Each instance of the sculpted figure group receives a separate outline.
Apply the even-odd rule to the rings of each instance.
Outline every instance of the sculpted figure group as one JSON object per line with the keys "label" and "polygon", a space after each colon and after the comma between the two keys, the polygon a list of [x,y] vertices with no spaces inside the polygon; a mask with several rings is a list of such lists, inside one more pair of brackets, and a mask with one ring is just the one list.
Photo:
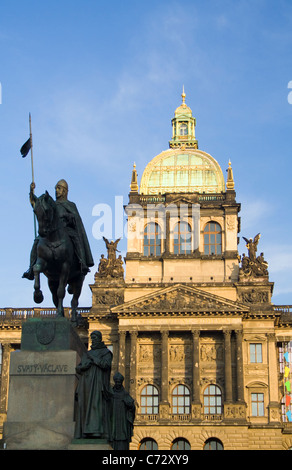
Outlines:
{"label": "sculpted figure group", "polygon": [[108,254],[107,260],[102,253],[100,261],[99,263],[97,276],[102,277],[111,277],[116,278],[123,277],[123,273],[124,273],[122,256],[120,255],[116,258],[117,249],[117,245],[120,239],[118,239],[115,241],[110,241],[104,237],[102,238],[105,242]]}
{"label": "sculpted figure group", "polygon": [[[53,301],[57,309],[57,316],[64,316],[63,300],[65,296],[65,289],[68,285],[68,292],[73,295],[71,303],[72,308],[71,319],[73,323],[78,324],[77,310],[78,302],[84,279],[89,270],[94,264],[87,236],[79,213],[75,204],[68,200],[68,183],[63,179],[58,181],[55,187],[55,200],[46,192],[39,197],[34,194],[35,184],[31,183],[29,198],[38,223],[38,235],[35,239],[31,251],[29,268],[22,276],[27,279],[34,280],[34,299],[36,303],[40,303],[44,300],[40,285],[40,274],[44,273],[48,280],[48,284],[52,294]],[[118,372],[113,377],[115,384],[112,388],[110,382],[112,359],[113,355],[103,342],[101,333],[94,330],[91,334],[91,349],[85,353],[76,369],[79,379],[76,395],[77,401],[75,435],[75,439],[104,439],[111,444],[114,450],[128,450],[133,432],[133,426],[135,415],[135,403],[123,386],[124,377]],[[108,252],[108,259],[100,262],[100,274],[118,277],[123,275],[123,264],[121,255],[116,260],[117,245],[119,240],[109,242],[104,238]]]}
{"label": "sculpted figure group", "polygon": [[262,253],[258,256],[256,256],[258,243],[260,238],[260,233],[253,238],[248,239],[244,237],[242,238],[245,240],[248,251],[248,257],[244,253],[240,259],[241,265],[240,272],[242,276],[247,277],[255,277],[268,276],[268,264],[264,258],[264,254]]}
{"label": "sculpted figure group", "polygon": [[102,334],[98,331],[91,332],[91,349],[85,353],[81,361],[76,370],[80,377],[76,393],[77,403],[75,439],[104,439],[110,443],[114,450],[128,450],[130,441],[133,434],[133,425],[135,417],[135,405],[134,401],[126,391],[123,386],[124,377],[118,372],[114,374],[113,379],[115,383],[114,387],[110,387],[110,381],[112,358],[112,353],[106,346],[102,340]]}

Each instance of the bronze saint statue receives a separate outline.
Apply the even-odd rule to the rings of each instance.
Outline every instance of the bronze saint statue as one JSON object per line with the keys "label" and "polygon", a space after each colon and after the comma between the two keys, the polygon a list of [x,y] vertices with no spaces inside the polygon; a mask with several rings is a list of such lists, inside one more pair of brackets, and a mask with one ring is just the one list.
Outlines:
{"label": "bronze saint statue", "polygon": [[98,438],[112,441],[111,430],[112,394],[110,384],[111,365],[113,356],[111,352],[105,345],[102,340],[102,333],[94,330],[91,334],[91,350],[84,354],[80,363],[76,368],[76,372],[81,376],[78,384],[76,393],[77,397],[77,405],[75,435],[75,439],[88,438]]}
{"label": "bronze saint statue", "polygon": [[113,427],[112,431],[113,447],[114,450],[128,450],[133,433],[133,425],[135,417],[135,403],[133,399],[126,391],[123,386],[124,376],[118,372],[113,377],[115,384],[113,388]]}
{"label": "bronze saint statue", "polygon": [[40,304],[43,300],[43,295],[40,289],[40,273],[44,273],[48,279],[48,284],[52,294],[53,301],[57,309],[57,316],[64,316],[63,303],[66,288],[68,284],[68,292],[73,295],[71,304],[72,308],[71,320],[75,323],[77,316],[76,310],[85,275],[89,272],[89,268],[94,264],[85,230],[82,221],[75,204],[67,199],[68,193],[68,185],[65,180],[60,180],[55,187],[56,200],[55,202],[47,192],[38,198],[34,195],[35,183],[30,184],[30,201],[38,221],[38,231],[39,235],[35,240],[31,252],[29,270],[24,273],[23,277],[34,281],[34,301]]}

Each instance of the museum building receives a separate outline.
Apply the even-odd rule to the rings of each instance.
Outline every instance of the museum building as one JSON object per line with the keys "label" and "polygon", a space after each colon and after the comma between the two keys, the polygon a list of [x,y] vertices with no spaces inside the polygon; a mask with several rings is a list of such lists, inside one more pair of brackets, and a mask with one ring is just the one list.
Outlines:
{"label": "museum building", "polygon": [[[136,402],[136,414],[130,450],[287,450],[292,448],[291,384],[292,374],[292,306],[277,306],[272,303],[273,283],[269,278],[268,264],[260,250],[260,234],[250,234],[246,242],[247,253],[238,253],[240,226],[240,205],[237,201],[232,166],[228,163],[226,182],[218,162],[209,154],[199,149],[195,133],[196,121],[182,93],[182,104],[175,110],[169,148],[153,158],[146,167],[139,183],[135,164],[132,172],[128,204],[125,208],[128,233],[126,258],[117,257],[117,242],[106,241],[107,257],[102,256],[92,286],[92,307],[79,309],[83,322],[77,330],[80,337],[89,348],[89,334],[95,330],[101,330],[104,341],[113,351],[112,375],[118,370],[125,376],[125,387]],[[6,417],[8,396],[10,352],[20,348],[21,328],[24,321],[33,316],[53,316],[55,309],[0,309],[0,438]]]}

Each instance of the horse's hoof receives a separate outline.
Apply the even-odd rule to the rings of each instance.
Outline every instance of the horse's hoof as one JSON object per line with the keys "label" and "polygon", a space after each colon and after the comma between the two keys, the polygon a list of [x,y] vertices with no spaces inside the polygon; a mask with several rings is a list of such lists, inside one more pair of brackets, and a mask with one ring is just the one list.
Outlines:
{"label": "horse's hoof", "polygon": [[69,285],[67,290],[69,294],[73,294],[74,292],[74,290],[72,286],[70,285]]}
{"label": "horse's hoof", "polygon": [[43,294],[41,290],[37,291],[35,291],[34,294],[34,299],[35,303],[39,303],[38,304],[43,302],[44,298]]}

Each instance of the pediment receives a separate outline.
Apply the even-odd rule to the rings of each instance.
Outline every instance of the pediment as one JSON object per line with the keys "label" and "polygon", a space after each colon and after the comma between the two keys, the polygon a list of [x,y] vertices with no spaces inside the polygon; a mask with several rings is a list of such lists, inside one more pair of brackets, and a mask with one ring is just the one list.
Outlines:
{"label": "pediment", "polygon": [[185,204],[187,205],[192,204],[195,202],[190,198],[189,198],[186,196],[181,196],[179,195],[173,199],[168,203],[167,202],[166,207],[174,205],[180,205]]}
{"label": "pediment", "polygon": [[215,295],[194,287],[178,284],[170,287],[160,289],[152,293],[130,301],[112,308],[112,312],[122,316],[142,315],[181,314],[190,316],[207,315],[241,315],[249,313],[249,308],[239,302],[235,302],[219,296]]}

